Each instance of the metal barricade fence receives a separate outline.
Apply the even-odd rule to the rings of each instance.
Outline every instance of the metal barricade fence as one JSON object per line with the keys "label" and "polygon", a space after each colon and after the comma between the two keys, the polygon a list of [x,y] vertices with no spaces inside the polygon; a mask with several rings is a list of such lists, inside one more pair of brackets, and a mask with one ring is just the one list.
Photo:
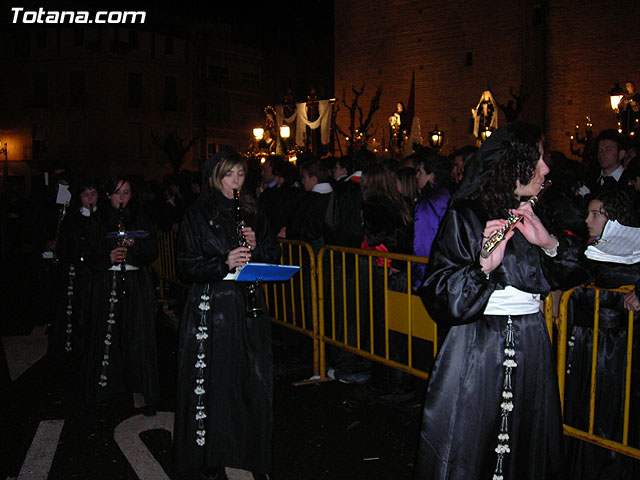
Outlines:
{"label": "metal barricade fence", "polygon": [[[632,383],[633,352],[640,347],[638,339],[634,342],[634,312],[629,310],[626,331],[626,352],[621,367],[624,371],[608,373],[618,374],[624,378],[624,393],[622,425],[613,425],[612,430],[618,430],[618,434],[611,432],[609,436],[618,438],[607,438],[594,434],[594,429],[597,422],[598,412],[609,411],[618,406],[609,404],[610,397],[617,392],[606,391],[607,405],[597,404],[596,395],[598,387],[597,379],[608,365],[603,365],[598,360],[599,337],[601,336],[600,317],[600,292],[605,291],[627,293],[633,290],[633,286],[625,286],[615,289],[602,289],[591,285],[583,288],[593,290],[594,313],[593,324],[587,328],[592,330],[592,340],[586,349],[591,351],[590,365],[586,365],[589,378],[589,388],[588,411],[568,412],[568,405],[565,404],[566,396],[570,394],[567,390],[568,348],[576,348],[575,342],[569,338],[568,326],[572,323],[570,311],[570,301],[572,294],[579,288],[574,288],[563,293],[560,299],[558,323],[557,367],[560,393],[563,411],[565,435],[635,458],[640,460],[640,438],[632,439],[638,444],[634,447],[629,445],[630,426],[640,420],[640,403],[636,397],[636,404],[632,405],[632,393],[640,388],[637,381]],[[582,428],[566,423],[568,415],[573,417],[572,423],[579,423]],[[629,422],[632,414],[635,418],[635,422]],[[638,365],[634,376],[638,377]],[[573,402],[571,408],[578,407]],[[635,432],[636,436],[640,437],[640,432]],[[635,337],[639,337],[637,331]]]}
{"label": "metal barricade fence", "polygon": [[[429,376],[427,372],[437,351],[437,327],[428,314],[420,298],[412,293],[412,267],[417,264],[427,264],[428,258],[369,250],[332,246],[323,246],[318,253],[318,300],[320,352],[320,376],[325,377],[326,363],[325,345],[331,345],[425,379]],[[397,271],[389,265],[391,260],[400,262],[401,268]]]}
{"label": "metal barricade fence", "polygon": [[[301,266],[300,272],[286,282],[267,283],[263,285],[272,322],[310,337],[313,343],[314,376],[326,379],[326,346],[330,345],[424,379],[429,377],[429,370],[438,350],[438,330],[419,297],[413,294],[412,275],[416,264],[427,264],[429,258],[327,245],[320,249],[316,258],[307,242],[279,239],[282,250],[280,264]],[[586,430],[567,424],[565,403],[569,312],[569,301],[576,288],[563,292],[560,298],[557,317],[553,312],[553,301],[550,294],[544,301],[544,311],[549,334],[553,342],[556,333],[558,381],[563,411],[564,434],[640,460],[640,448],[629,444],[631,416],[640,420],[640,402],[632,406],[632,388],[640,389],[640,385],[632,383],[633,350],[640,348],[639,332],[634,333],[634,312],[629,312],[626,336],[626,352],[624,366],[624,408],[620,440],[594,435],[598,407],[596,400],[598,366],[599,300],[601,291],[627,293],[633,290],[633,285],[611,290],[588,286],[594,293],[593,342],[591,346],[591,358],[588,412],[581,412],[587,420]],[[160,279],[160,296],[164,295],[163,280],[178,285],[175,256],[175,233],[158,233],[160,255],[153,266]],[[390,266],[392,260],[403,266],[398,271]]]}
{"label": "metal barricade fence", "polygon": [[281,254],[280,263],[284,265],[294,265],[300,267],[300,271],[289,280],[285,282],[266,282],[263,286],[265,291],[268,309],[273,322],[310,337],[313,341],[314,375],[319,375],[318,309],[316,260],[311,247],[308,243],[294,240],[279,239],[281,247]]}
{"label": "metal barricade fence", "polygon": [[177,276],[176,258],[175,254],[176,232],[158,232],[158,256],[156,260],[153,264],[153,269],[158,277],[160,290],[160,298],[164,300],[165,294],[165,282],[176,285],[180,283]]}

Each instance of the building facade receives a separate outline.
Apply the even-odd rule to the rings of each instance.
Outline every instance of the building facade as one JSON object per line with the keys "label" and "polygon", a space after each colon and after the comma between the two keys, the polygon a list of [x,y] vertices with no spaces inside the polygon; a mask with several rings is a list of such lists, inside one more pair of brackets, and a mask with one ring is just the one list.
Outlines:
{"label": "building facade", "polygon": [[201,161],[225,144],[244,151],[251,137],[251,129],[261,121],[264,106],[263,81],[263,56],[259,50],[232,44],[226,25],[182,23],[176,22],[151,27],[128,25],[57,25],[53,28],[45,25],[26,25],[0,32],[0,55],[6,68],[0,82],[3,92],[9,92],[0,106],[0,142],[7,143],[7,154],[4,166],[8,183],[22,184],[30,192],[31,178],[58,166],[95,176],[106,177],[119,171],[158,181],[173,171],[165,143],[168,138],[189,148],[183,158],[182,168],[197,170]]}
{"label": "building facade", "polygon": [[[525,97],[519,118],[544,127],[548,148],[569,154],[569,136],[577,122],[584,128],[586,114],[591,117],[595,131],[616,127],[616,119],[609,104],[608,92],[615,83],[633,79],[640,71],[640,61],[631,18],[640,13],[640,4],[631,0],[578,2],[567,0],[548,2],[533,0],[485,2],[478,0],[439,3],[415,0],[371,1],[335,2],[335,96],[341,102],[345,92],[349,103],[351,86],[366,87],[361,106],[365,107],[379,85],[383,90],[379,111],[373,116],[378,138],[389,137],[388,119],[399,100],[408,104],[412,77],[415,73],[415,114],[420,120],[423,139],[436,124],[445,134],[443,150],[447,152],[474,142],[471,111],[479,102],[483,91],[490,90],[498,104],[515,109],[517,96]],[[347,112],[344,108],[336,118],[340,125],[348,124]],[[500,125],[507,121],[504,112],[497,107]]]}

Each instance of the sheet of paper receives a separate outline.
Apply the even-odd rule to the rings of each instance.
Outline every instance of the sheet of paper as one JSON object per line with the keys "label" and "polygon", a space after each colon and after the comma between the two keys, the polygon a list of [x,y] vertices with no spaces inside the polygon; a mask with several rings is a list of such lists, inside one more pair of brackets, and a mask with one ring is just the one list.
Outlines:
{"label": "sheet of paper", "polygon": [[69,186],[67,185],[58,185],[58,189],[57,194],[56,203],[62,205],[66,204],[67,206],[70,202],[71,198],[71,194],[69,190]]}
{"label": "sheet of paper", "polygon": [[640,262],[640,228],[625,226],[616,221],[607,221],[602,236],[596,244],[588,246],[585,252],[585,256],[591,260],[616,263],[631,264]]}

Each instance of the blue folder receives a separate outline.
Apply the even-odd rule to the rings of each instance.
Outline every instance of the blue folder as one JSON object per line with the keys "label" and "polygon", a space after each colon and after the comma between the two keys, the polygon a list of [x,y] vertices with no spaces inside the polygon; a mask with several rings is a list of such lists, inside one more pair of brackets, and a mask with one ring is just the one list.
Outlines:
{"label": "blue folder", "polygon": [[280,265],[276,264],[254,263],[250,262],[245,265],[237,276],[236,281],[246,282],[265,281],[285,281],[290,279],[294,274],[300,270],[300,266]]}

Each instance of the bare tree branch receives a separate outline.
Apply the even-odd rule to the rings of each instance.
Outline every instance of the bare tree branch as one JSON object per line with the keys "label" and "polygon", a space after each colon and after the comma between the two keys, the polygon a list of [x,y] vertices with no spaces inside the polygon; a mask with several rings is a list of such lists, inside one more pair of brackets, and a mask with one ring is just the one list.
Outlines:
{"label": "bare tree branch", "polygon": [[185,155],[191,148],[197,139],[196,137],[189,139],[180,136],[174,131],[162,135],[152,132],[152,140],[153,144],[163,151],[171,164],[174,175],[175,174],[179,173],[183,163]]}

